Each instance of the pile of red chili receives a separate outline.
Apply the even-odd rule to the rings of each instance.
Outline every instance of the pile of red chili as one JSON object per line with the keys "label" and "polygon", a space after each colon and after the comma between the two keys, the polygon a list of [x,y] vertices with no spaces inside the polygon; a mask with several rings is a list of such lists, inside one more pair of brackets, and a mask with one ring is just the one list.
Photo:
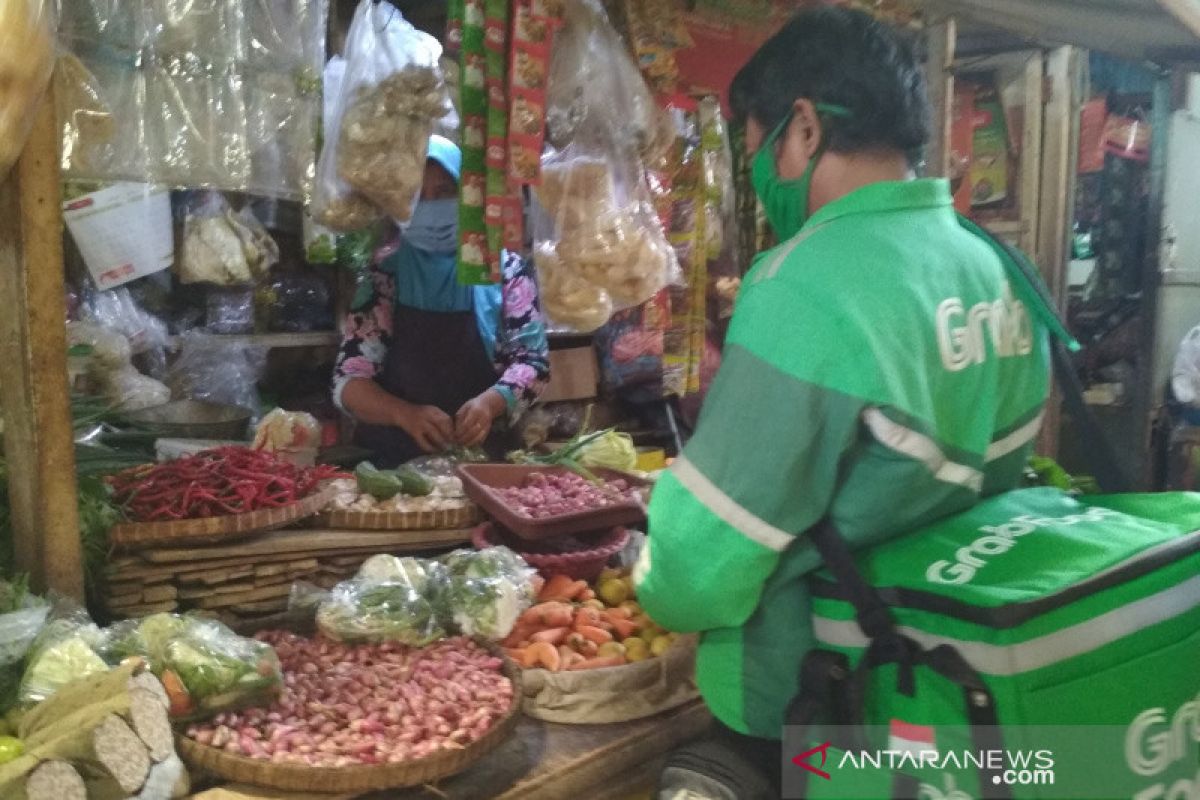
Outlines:
{"label": "pile of red chili", "polygon": [[229,515],[289,505],[313,493],[322,481],[343,475],[335,468],[324,465],[310,468],[298,467],[267,451],[231,446],[206,451],[165,463],[144,465],[127,470],[110,478],[115,500],[123,506],[130,520],[142,522],[188,519]]}

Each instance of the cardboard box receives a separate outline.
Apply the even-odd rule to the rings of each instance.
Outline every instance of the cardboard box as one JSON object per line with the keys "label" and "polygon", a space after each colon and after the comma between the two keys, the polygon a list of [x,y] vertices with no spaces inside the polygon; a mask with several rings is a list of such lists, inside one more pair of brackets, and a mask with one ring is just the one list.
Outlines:
{"label": "cardboard box", "polygon": [[593,348],[589,346],[555,350],[550,351],[550,365],[551,373],[549,385],[541,397],[541,402],[555,402],[590,399],[596,397],[599,380],[599,369],[597,359]]}

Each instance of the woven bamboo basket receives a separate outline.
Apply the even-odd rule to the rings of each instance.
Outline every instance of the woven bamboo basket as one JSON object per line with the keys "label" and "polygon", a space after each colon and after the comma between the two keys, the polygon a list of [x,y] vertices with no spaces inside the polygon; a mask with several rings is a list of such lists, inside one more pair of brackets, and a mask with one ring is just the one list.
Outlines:
{"label": "woven bamboo basket", "polygon": [[478,506],[470,503],[462,508],[419,512],[334,510],[320,515],[319,524],[330,529],[339,530],[385,531],[435,530],[466,529],[478,524],[481,514]]}
{"label": "woven bamboo basket", "polygon": [[178,754],[190,768],[206,771],[227,780],[271,789],[310,793],[360,793],[417,786],[462,772],[502,744],[512,733],[519,721],[523,694],[520,669],[493,643],[485,643],[489,649],[503,659],[502,673],[512,681],[514,690],[512,705],[506,715],[497,721],[483,737],[459,750],[443,750],[421,759],[401,764],[351,766],[338,768],[301,766],[235,756],[217,748],[201,745],[181,734],[176,735]]}
{"label": "woven bamboo basket", "polygon": [[335,494],[331,487],[324,487],[311,495],[287,506],[225,516],[157,522],[143,522],[119,523],[110,530],[109,540],[112,545],[127,549],[164,545],[195,545],[214,544],[248,537],[264,532],[284,527],[318,513],[331,502]]}

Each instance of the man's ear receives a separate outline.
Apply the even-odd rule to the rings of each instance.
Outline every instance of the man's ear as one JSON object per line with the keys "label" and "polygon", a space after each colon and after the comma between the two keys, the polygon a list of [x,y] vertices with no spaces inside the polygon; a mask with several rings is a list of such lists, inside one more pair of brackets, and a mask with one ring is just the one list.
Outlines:
{"label": "man's ear", "polygon": [[820,117],[812,100],[801,98],[794,101],[793,126],[799,135],[802,149],[805,157],[811,159],[819,148],[822,138],[822,125]]}

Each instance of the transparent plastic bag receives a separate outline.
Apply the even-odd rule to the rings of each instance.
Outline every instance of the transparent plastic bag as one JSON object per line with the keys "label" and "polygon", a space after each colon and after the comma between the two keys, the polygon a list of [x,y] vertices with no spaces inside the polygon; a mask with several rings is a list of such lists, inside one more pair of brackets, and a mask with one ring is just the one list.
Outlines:
{"label": "transparent plastic bag", "polygon": [[49,82],[55,64],[54,17],[54,4],[46,0],[8,0],[0,6],[0,88],[0,159],[0,172],[6,173],[20,155],[35,116],[34,111]]}
{"label": "transparent plastic bag", "polygon": [[361,1],[347,36],[345,72],[332,113],[326,117],[325,143],[318,163],[314,215],[320,223],[338,230],[354,230],[371,221],[361,201],[365,200],[399,223],[410,219],[423,181],[428,143],[435,122],[453,110],[439,64],[442,50],[436,39],[412,27],[389,2]]}
{"label": "transparent plastic bag", "polygon": [[143,374],[130,364],[120,369],[108,373],[102,387],[106,397],[118,411],[130,412],[162,405],[170,401],[172,392],[164,383]]}
{"label": "transparent plastic bag", "polygon": [[84,299],[81,316],[83,321],[89,322],[120,334],[128,340],[131,354],[135,355],[166,347],[169,339],[167,325],[156,316],[145,311],[135,299],[127,287],[119,287],[114,289],[102,291],[90,290]]}
{"label": "transparent plastic bag", "polygon": [[324,145],[317,164],[317,178],[311,212],[314,221],[334,231],[356,231],[369,227],[383,218],[383,213],[368,200],[356,192],[338,176],[330,138],[336,136],[341,124],[340,93],[346,70],[346,59],[335,55],[325,66],[323,77],[324,105],[323,115]]}
{"label": "transparent plastic bag", "polygon": [[73,680],[107,671],[109,667],[100,654],[104,647],[105,635],[82,608],[69,601],[57,600],[48,620],[26,654],[25,665],[17,701],[23,706],[33,705],[46,699]]}
{"label": "transparent plastic bag", "polygon": [[317,627],[328,638],[349,643],[394,641],[413,646],[423,646],[446,636],[446,632],[439,623],[434,604],[436,574],[430,562],[419,562],[415,568],[393,573],[382,579],[359,577],[337,584],[331,591],[328,599],[320,603],[316,612]]}
{"label": "transparent plastic bag", "polygon": [[176,268],[179,279],[184,284],[209,283],[219,286],[239,286],[252,284],[264,278],[270,269],[279,259],[279,247],[248,207],[235,213],[225,198],[218,192],[198,192],[189,199],[184,210],[183,236]]}
{"label": "transparent plastic bag", "polygon": [[1175,398],[1185,405],[1196,406],[1200,405],[1200,326],[1194,328],[1185,336],[1180,345],[1174,362],[1171,387]]}
{"label": "transparent plastic bag", "polygon": [[280,408],[276,408],[264,416],[257,426],[253,445],[255,449],[273,451],[292,451],[318,447],[321,439],[321,431],[319,422],[313,415],[302,412],[290,412]]}
{"label": "transparent plastic bag", "polygon": [[265,368],[267,354],[264,348],[236,342],[229,342],[200,333],[190,333],[180,337],[179,354],[169,373],[167,382],[175,399],[193,399],[245,408],[257,417],[260,412],[260,397],[256,385]]}
{"label": "transparent plastic bag", "polygon": [[[595,329],[608,319],[598,320],[605,305],[602,293],[587,294],[583,282],[606,293],[612,304],[608,311],[642,305],[668,284],[679,280],[679,266],[656,215],[637,155],[614,145],[610,132],[616,121],[596,119],[594,129],[585,136],[581,131],[569,147],[542,157],[542,183],[537,189],[537,199],[546,213],[534,217],[535,263],[539,268],[539,282],[550,319],[561,324],[582,325],[581,332]],[[543,276],[541,266],[550,267]]]}
{"label": "transparent plastic bag", "polygon": [[103,650],[105,658],[113,665],[128,657],[146,658],[152,672],[162,680],[171,700],[172,716],[178,719],[201,719],[225,710],[265,704],[281,690],[283,681],[279,660],[270,645],[238,635],[219,621],[169,613],[159,613],[144,618],[124,621],[107,629]]}
{"label": "transparent plastic bag", "polygon": [[457,550],[441,558],[448,573],[438,601],[443,619],[450,628],[466,636],[478,636],[497,641],[506,637],[512,630],[521,614],[536,601],[535,570],[513,551],[505,547],[491,547],[481,551]]}

